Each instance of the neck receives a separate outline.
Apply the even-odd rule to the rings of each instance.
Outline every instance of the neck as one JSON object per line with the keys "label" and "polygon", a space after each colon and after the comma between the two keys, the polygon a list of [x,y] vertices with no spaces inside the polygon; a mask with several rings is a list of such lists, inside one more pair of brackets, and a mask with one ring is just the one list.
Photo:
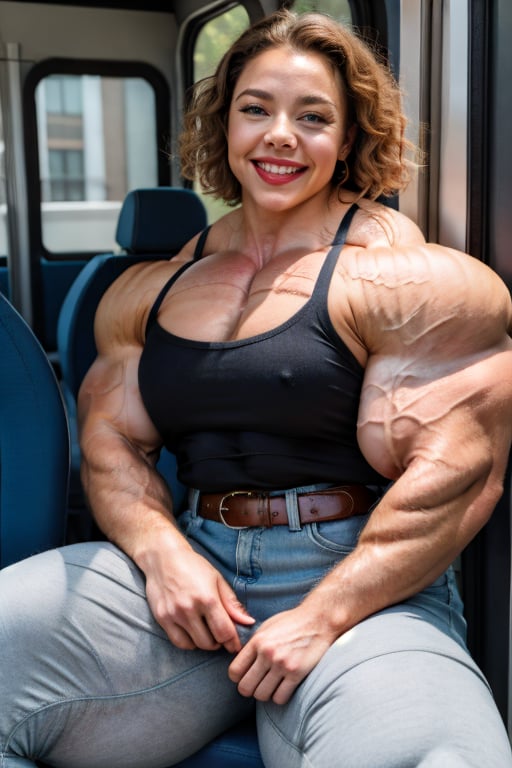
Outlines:
{"label": "neck", "polygon": [[324,198],[323,200],[308,201],[308,203],[286,211],[270,211],[256,206],[251,202],[243,202],[238,212],[236,231],[239,249],[249,255],[261,266],[276,256],[286,251],[297,249],[313,252],[329,245],[333,238],[341,218],[348,207]]}

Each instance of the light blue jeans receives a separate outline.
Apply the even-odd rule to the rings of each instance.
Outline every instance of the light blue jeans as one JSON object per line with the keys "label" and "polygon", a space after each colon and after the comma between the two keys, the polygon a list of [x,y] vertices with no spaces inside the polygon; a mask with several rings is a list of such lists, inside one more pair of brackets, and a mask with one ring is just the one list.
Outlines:
{"label": "light blue jeans", "polygon": [[[0,768],[29,768],[35,759],[60,768],[162,768],[182,759],[255,709],[254,701],[242,698],[226,675],[231,656],[224,652],[183,651],[173,647],[148,610],[143,575],[121,551],[106,542],[71,546],[38,555],[0,572]],[[507,735],[485,680],[467,652],[464,642],[465,624],[451,570],[427,590],[403,604],[375,614],[342,636],[329,650],[286,705],[257,704],[258,726],[262,755],[267,768],[459,768],[511,768],[512,758]],[[302,527],[294,519],[289,526],[233,530],[186,512],[179,522],[194,546],[220,569],[251,614],[260,620],[297,604],[321,577],[352,549],[366,517]]]}

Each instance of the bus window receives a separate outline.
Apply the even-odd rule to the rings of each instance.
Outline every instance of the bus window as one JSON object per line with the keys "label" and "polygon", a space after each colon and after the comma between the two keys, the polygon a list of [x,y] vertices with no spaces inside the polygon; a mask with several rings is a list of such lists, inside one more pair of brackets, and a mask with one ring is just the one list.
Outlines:
{"label": "bus window", "polygon": [[[221,57],[231,44],[249,25],[250,21],[246,10],[242,5],[238,5],[206,22],[198,34],[194,48],[193,63],[194,81],[197,81],[213,73]],[[221,200],[214,199],[211,195],[202,194],[201,189],[198,184],[194,184],[195,189],[201,196],[208,213],[209,222],[215,221],[229,209]]]}
{"label": "bus window", "polygon": [[249,25],[249,16],[243,5],[238,5],[219,15],[205,23],[198,35],[194,49],[194,80],[197,81],[213,73],[221,57],[231,44]]}
{"label": "bus window", "polygon": [[46,250],[56,253],[111,250],[114,246],[114,236],[120,206],[128,191],[133,187],[158,186],[156,112],[154,89],[145,79],[134,77],[107,77],[99,75],[51,74],[40,81],[35,91],[41,197],[42,239]]}
{"label": "bus window", "polygon": [[298,13],[302,13],[312,11],[326,13],[340,21],[346,24],[352,24],[352,15],[349,0],[296,0],[293,4],[293,10]]}

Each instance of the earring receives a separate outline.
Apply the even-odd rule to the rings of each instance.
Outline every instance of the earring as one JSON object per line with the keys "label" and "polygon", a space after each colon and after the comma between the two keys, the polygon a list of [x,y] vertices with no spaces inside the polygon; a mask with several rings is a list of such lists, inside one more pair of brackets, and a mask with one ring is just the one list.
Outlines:
{"label": "earring", "polygon": [[342,185],[346,184],[349,178],[350,173],[348,164],[346,160],[343,158],[338,160],[338,163],[340,164],[343,163],[343,170],[338,164],[338,170],[339,174],[338,185]]}

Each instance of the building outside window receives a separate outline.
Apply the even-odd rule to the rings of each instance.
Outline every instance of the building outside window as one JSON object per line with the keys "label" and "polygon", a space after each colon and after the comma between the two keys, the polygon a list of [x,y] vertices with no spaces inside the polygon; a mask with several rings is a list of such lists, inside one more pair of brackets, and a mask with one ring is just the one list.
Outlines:
{"label": "building outside window", "polygon": [[83,250],[102,250],[114,247],[114,233],[120,206],[128,191],[132,188],[158,186],[157,157],[162,148],[156,146],[156,102],[153,87],[144,78],[89,75],[52,74],[41,80],[36,89],[36,101],[38,132],[39,170],[41,189],[43,241],[48,250],[56,252],[76,250],[78,242]]}

